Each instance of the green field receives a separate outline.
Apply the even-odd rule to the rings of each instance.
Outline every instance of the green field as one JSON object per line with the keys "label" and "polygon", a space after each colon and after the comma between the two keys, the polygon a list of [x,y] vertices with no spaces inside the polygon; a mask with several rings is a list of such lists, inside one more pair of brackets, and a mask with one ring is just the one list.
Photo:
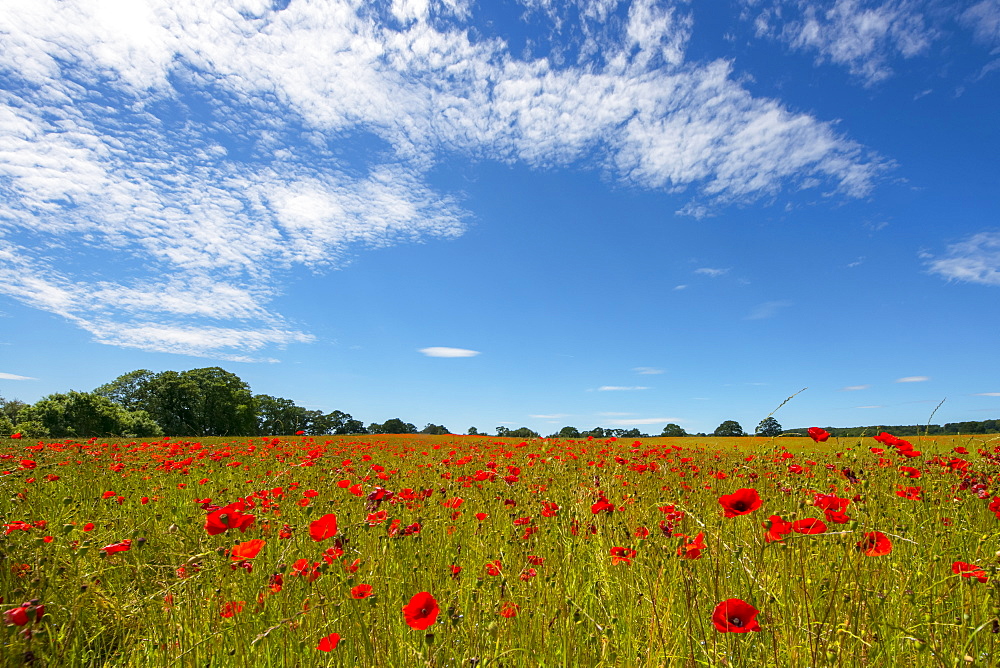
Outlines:
{"label": "green field", "polygon": [[[807,438],[714,438],[566,440],[417,435],[57,442],[0,439],[0,513],[5,533],[0,541],[4,658],[7,665],[66,666],[991,666],[1000,664],[997,572],[1000,528],[993,502],[1000,437],[910,437],[911,448],[855,438],[815,443]],[[719,503],[738,490],[755,490],[761,505],[750,503]],[[759,611],[754,620],[737,608],[734,598]]]}

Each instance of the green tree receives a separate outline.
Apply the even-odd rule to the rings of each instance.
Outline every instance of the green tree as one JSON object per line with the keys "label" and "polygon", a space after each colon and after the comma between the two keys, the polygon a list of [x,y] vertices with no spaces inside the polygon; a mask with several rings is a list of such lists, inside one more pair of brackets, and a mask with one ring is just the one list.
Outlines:
{"label": "green tree", "polygon": [[441,425],[437,425],[429,423],[419,432],[423,434],[438,435],[445,435],[450,433],[445,426]]}
{"label": "green tree", "polygon": [[577,428],[570,426],[566,426],[561,429],[555,437],[566,439],[572,439],[581,438],[581,433]]}
{"label": "green tree", "polygon": [[398,418],[393,418],[381,424],[375,423],[370,424],[368,428],[369,433],[376,434],[412,434],[417,433],[417,429],[413,424],[404,422]]}
{"label": "green tree", "polygon": [[69,437],[82,438],[94,436],[100,437],[117,436],[140,437],[161,435],[162,431],[149,414],[144,411],[129,411],[106,397],[92,393],[71,391],[63,394],[52,394],[21,410],[19,420],[27,423],[32,431],[44,430],[47,436],[56,438]]}
{"label": "green tree", "polygon": [[714,432],[714,436],[720,437],[735,436],[744,436],[746,435],[741,425],[737,421],[731,420],[727,420],[720,424]]}
{"label": "green tree", "polygon": [[758,435],[766,437],[775,437],[781,434],[783,430],[781,426],[774,417],[770,416],[760,422],[755,433]]}
{"label": "green tree", "polygon": [[661,436],[666,437],[684,437],[688,436],[687,432],[680,426],[674,423],[668,423],[662,430]]}
{"label": "green tree", "polygon": [[473,426],[469,428],[467,434],[470,435],[479,435],[477,428]]}
{"label": "green tree", "polygon": [[[257,434],[262,436],[279,435],[289,435],[301,430],[307,431],[306,427],[310,426],[306,409],[296,405],[292,400],[263,394],[254,395],[254,400],[256,408]],[[315,417],[323,417],[322,412],[316,411]]]}
{"label": "green tree", "polygon": [[93,393],[105,397],[131,411],[136,410],[149,410],[151,394],[151,383],[157,374],[147,369],[139,369],[122,375],[114,380],[95,389]]}
{"label": "green tree", "polygon": [[28,405],[27,403],[18,399],[6,399],[0,396],[0,416],[4,416],[10,420],[15,425],[17,425],[19,412]]}
{"label": "green tree", "polygon": [[[538,438],[540,437],[538,433],[526,427],[521,427],[514,430],[507,430],[504,436],[515,438]],[[499,428],[498,430],[498,436],[499,434]]]}
{"label": "green tree", "polygon": [[4,414],[0,414],[0,438],[8,436],[15,433],[15,428],[12,420]]}

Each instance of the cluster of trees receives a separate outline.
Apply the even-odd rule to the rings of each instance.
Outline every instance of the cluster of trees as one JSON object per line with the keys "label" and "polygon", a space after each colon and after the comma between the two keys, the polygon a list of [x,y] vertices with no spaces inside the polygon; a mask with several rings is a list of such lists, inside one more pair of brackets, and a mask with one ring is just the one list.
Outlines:
{"label": "cluster of trees", "polygon": [[[897,436],[940,435],[958,435],[993,434],[1000,433],[1000,420],[986,420],[982,421],[967,421],[954,423],[915,425],[880,425],[849,427],[824,427],[834,437],[859,437],[865,435],[873,435],[884,431]],[[804,434],[805,428],[793,430]]]}
{"label": "cluster of trees", "polygon": [[[97,436],[151,437],[166,434],[192,436],[268,436],[302,432],[309,435],[346,434],[397,434],[418,433],[416,427],[397,418],[367,426],[347,413],[337,410],[328,413],[304,408],[289,399],[251,392],[249,385],[234,374],[218,367],[210,367],[179,372],[167,371],[156,373],[143,369],[127,373],[89,392],[73,391],[49,395],[30,405],[16,399],[7,400],[0,397],[0,434],[20,432],[29,437],[75,438]],[[420,433],[445,434],[449,431],[442,425],[429,424]]]}

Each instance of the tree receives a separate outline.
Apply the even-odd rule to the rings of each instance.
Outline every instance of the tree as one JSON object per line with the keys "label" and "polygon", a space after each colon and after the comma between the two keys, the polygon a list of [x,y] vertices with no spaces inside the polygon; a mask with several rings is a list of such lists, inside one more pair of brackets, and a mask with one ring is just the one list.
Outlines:
{"label": "tree", "polygon": [[770,416],[761,421],[757,427],[755,434],[766,437],[775,437],[781,434],[783,430],[781,426],[774,417]]}
{"label": "tree", "polygon": [[526,427],[522,427],[514,430],[507,430],[505,436],[515,438],[538,438],[540,437],[538,433]]}
{"label": "tree", "polygon": [[663,429],[661,436],[666,437],[684,437],[688,436],[687,432],[677,424],[673,423],[668,423]]}
{"label": "tree", "polygon": [[412,434],[417,433],[417,429],[413,424],[404,422],[399,418],[393,418],[382,424],[374,423],[370,424],[368,428],[369,433],[376,434]]}
{"label": "tree", "polygon": [[581,438],[581,434],[577,428],[570,426],[566,426],[559,431],[557,435],[558,438],[568,439],[572,439]]}
{"label": "tree", "polygon": [[450,433],[445,426],[441,425],[436,425],[429,423],[419,432],[423,434],[438,435],[446,435]]}
{"label": "tree", "polygon": [[0,396],[0,416],[4,416],[10,420],[15,425],[17,424],[19,412],[28,405],[27,403],[18,399],[5,399]]}
{"label": "tree", "polygon": [[509,435],[510,429],[504,426],[497,426],[496,429],[496,433],[498,437],[505,437]]}
{"label": "tree", "polygon": [[746,435],[741,425],[737,421],[731,420],[727,420],[720,424],[714,432],[714,436],[720,437],[735,436],[744,436]]}
{"label": "tree", "polygon": [[40,434],[55,438],[70,437],[79,438],[95,436],[99,437],[116,436],[141,437],[162,435],[162,431],[149,414],[143,411],[129,411],[105,397],[94,393],[70,391],[64,394],[52,394],[21,410],[18,420],[25,423],[25,432],[33,435]]}
{"label": "tree", "polygon": [[123,374],[114,380],[95,389],[93,393],[105,397],[131,411],[136,410],[148,410],[151,391],[151,383],[157,374],[147,369],[140,369]]}
{"label": "tree", "polygon": [[254,396],[256,408],[257,434],[262,436],[281,435],[289,435],[301,430],[305,432],[310,425],[309,413],[313,413],[312,419],[321,418],[325,415],[319,411],[308,412],[303,408],[296,405],[292,400],[261,394]]}
{"label": "tree", "polygon": [[8,436],[16,432],[13,421],[4,414],[0,413],[0,438]]}
{"label": "tree", "polygon": [[479,435],[477,428],[473,426],[468,429],[467,434],[470,435]]}
{"label": "tree", "polygon": [[588,431],[581,432],[581,437],[586,438],[603,438],[606,436],[605,431],[602,427],[596,427]]}

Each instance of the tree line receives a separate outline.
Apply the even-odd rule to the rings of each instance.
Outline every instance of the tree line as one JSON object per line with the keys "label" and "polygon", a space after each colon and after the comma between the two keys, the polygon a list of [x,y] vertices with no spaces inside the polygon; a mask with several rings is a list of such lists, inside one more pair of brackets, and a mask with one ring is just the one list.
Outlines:
{"label": "tree line", "polygon": [[[340,409],[329,412],[305,409],[289,399],[251,392],[249,385],[234,374],[216,366],[183,371],[154,372],[144,369],[132,371],[88,392],[71,391],[49,395],[32,404],[0,397],[0,435],[18,432],[31,438],[144,437],[167,435],[203,436],[271,436],[301,433],[306,435],[393,434],[451,434],[444,425],[428,424],[419,431],[415,425],[396,418],[366,425]],[[898,436],[1000,433],[1000,419],[928,425],[907,425],[825,428],[833,437],[853,437],[886,431]],[[773,416],[766,417],[750,435],[736,420],[725,420],[711,435],[726,437],[756,435],[770,437],[794,433],[804,434],[806,429],[784,430]],[[648,438],[638,429],[596,427],[585,431],[568,425],[547,438]],[[514,429],[499,425],[495,430],[498,437],[539,438],[541,434],[526,427]],[[656,436],[683,437],[693,435],[671,422]],[[468,428],[468,435],[482,435],[475,426]],[[693,436],[709,436],[702,432]]]}
{"label": "tree line", "polygon": [[253,393],[247,383],[234,374],[216,366],[179,372],[173,371],[154,372],[144,369],[132,371],[88,392],[72,391],[48,395],[33,404],[0,397],[0,434],[19,433],[31,438],[142,437],[177,435],[198,437],[213,436],[274,436],[300,433],[310,435],[449,433],[443,425],[428,424],[422,431],[398,418],[366,425],[340,409],[329,412],[306,409],[285,398]]}

